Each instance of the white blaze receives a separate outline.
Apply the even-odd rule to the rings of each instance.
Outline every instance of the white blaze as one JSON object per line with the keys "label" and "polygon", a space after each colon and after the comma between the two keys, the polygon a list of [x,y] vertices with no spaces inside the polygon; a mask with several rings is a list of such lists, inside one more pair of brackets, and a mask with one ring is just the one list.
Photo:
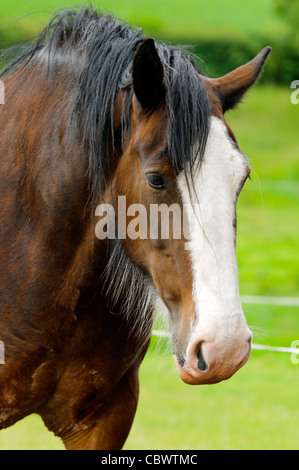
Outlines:
{"label": "white blaze", "polygon": [[[194,210],[189,211],[191,228],[190,239],[187,245],[193,263],[193,294],[196,307],[196,322],[191,326],[190,336],[198,341],[202,335],[205,341],[213,341],[220,337],[222,342],[228,342],[241,329],[247,328],[240,302],[238,280],[238,274],[236,258],[234,222],[238,190],[248,173],[248,163],[243,155],[232,142],[227,132],[225,124],[218,118],[212,116],[210,130],[203,160],[198,173],[194,178],[194,188],[191,192],[195,191],[196,198],[193,194]],[[184,174],[178,176],[178,181],[184,204],[191,204],[190,197]]]}

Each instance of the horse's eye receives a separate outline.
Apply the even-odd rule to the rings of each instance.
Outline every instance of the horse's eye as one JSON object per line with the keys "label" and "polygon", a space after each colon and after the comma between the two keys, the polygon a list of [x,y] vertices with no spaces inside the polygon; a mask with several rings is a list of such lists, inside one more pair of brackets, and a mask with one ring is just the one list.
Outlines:
{"label": "horse's eye", "polygon": [[166,182],[165,177],[157,173],[152,173],[154,174],[147,174],[146,177],[147,181],[151,187],[158,190],[165,189],[166,187]]}

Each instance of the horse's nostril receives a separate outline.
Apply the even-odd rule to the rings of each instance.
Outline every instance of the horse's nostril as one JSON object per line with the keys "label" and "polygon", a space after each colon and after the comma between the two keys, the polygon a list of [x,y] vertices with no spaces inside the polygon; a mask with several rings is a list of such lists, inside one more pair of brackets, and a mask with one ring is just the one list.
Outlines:
{"label": "horse's nostril", "polygon": [[178,354],[176,355],[177,357],[178,362],[181,367],[184,367],[185,362],[185,358],[184,358],[183,354]]}
{"label": "horse's nostril", "polygon": [[208,370],[208,366],[204,359],[202,352],[202,350],[201,343],[200,343],[198,348],[197,355],[198,362],[197,365],[199,370],[204,371]]}

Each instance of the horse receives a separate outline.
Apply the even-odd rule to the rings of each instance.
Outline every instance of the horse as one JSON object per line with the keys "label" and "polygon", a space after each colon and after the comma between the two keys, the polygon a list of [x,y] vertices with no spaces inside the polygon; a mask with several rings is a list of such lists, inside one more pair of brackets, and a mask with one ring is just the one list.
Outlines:
{"label": "horse", "polygon": [[[246,363],[250,355],[252,335],[246,323],[240,302],[236,253],[236,206],[239,193],[250,174],[250,166],[224,116],[226,111],[235,107],[258,77],[271,48],[266,46],[254,59],[220,78],[209,78],[201,71],[191,53],[184,48],[145,37],[142,30],[90,6],[56,11],[42,32],[3,69],[2,78],[5,88],[5,103],[0,108],[1,143],[0,170],[0,260],[0,339],[5,349],[5,357],[0,366],[0,429],[5,428],[33,413],[40,415],[47,428],[62,439],[66,449],[122,449],[132,426],[139,397],[139,369],[150,343],[158,303],[164,305],[170,326],[173,356],[180,377],[187,384],[213,384],[229,378]],[[160,234],[166,220],[161,212],[149,237],[150,207],[170,207],[189,208],[182,223],[180,218],[165,237]],[[176,237],[173,231],[184,222],[188,231]],[[135,220],[137,204],[144,208]],[[124,200],[128,209],[124,217],[122,204]]]}

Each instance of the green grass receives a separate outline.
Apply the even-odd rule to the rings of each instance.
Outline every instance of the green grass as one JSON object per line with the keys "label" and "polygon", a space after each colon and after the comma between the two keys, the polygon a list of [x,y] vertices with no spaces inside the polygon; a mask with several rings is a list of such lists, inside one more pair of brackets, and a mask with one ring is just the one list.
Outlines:
{"label": "green grass", "polygon": [[180,381],[174,368],[172,358],[149,354],[141,369],[141,399],[133,428],[126,445],[126,449],[287,449],[299,449],[299,436],[298,423],[299,415],[297,390],[299,367],[291,364],[289,355],[254,351],[248,364],[229,380],[216,385],[193,387],[187,386]]}
{"label": "green grass", "polygon": [[[182,383],[179,378],[164,339],[159,346],[155,338],[141,368],[141,390],[140,401],[134,425],[125,447],[127,449],[203,449],[207,450],[232,449],[299,449],[299,436],[298,421],[299,417],[298,396],[299,364],[295,365],[291,361],[291,355],[283,353],[253,350],[249,361],[237,374],[227,381],[211,386],[190,387]],[[253,343],[289,347],[293,341],[299,339],[298,317],[298,308],[293,307],[244,305],[244,310],[248,323],[254,334]]]}
{"label": "green grass", "polygon": [[[154,344],[149,351],[141,367],[141,386],[139,406],[131,432],[125,446],[125,450],[151,449],[170,449],[174,450],[185,449],[197,450],[204,449],[299,449],[299,435],[298,383],[299,365],[292,364],[289,355],[272,352],[253,351],[250,359],[246,366],[228,381],[211,386],[187,386],[180,381],[170,353],[157,352]],[[58,450],[64,448],[60,440],[47,430],[38,416],[32,415],[8,429],[0,432],[0,450]],[[295,316],[290,315],[288,320],[294,324]]]}
{"label": "green grass", "polygon": [[[249,158],[254,169],[261,180],[273,179],[278,180],[299,180],[299,163],[298,152],[299,136],[298,132],[299,112],[299,106],[291,103],[290,98],[292,90],[288,87],[266,86],[256,86],[246,95],[238,110],[230,111],[227,115],[227,120],[235,132],[241,149]],[[268,60],[272,60],[270,55]],[[297,195],[299,189],[297,185]]]}
{"label": "green grass", "polygon": [[38,415],[32,415],[15,424],[15,425],[5,430],[0,431],[0,450],[65,450],[64,446],[59,438],[55,437],[53,433],[49,432]]}
{"label": "green grass", "polygon": [[237,137],[241,150],[248,155],[252,169],[252,181],[247,182],[241,194],[238,204],[238,231],[237,248],[240,277],[240,290],[242,294],[281,295],[298,296],[299,290],[299,162],[298,154],[299,144],[298,132],[299,106],[290,103],[290,90],[286,88],[258,86],[250,92],[238,109],[229,113],[227,119]]}

